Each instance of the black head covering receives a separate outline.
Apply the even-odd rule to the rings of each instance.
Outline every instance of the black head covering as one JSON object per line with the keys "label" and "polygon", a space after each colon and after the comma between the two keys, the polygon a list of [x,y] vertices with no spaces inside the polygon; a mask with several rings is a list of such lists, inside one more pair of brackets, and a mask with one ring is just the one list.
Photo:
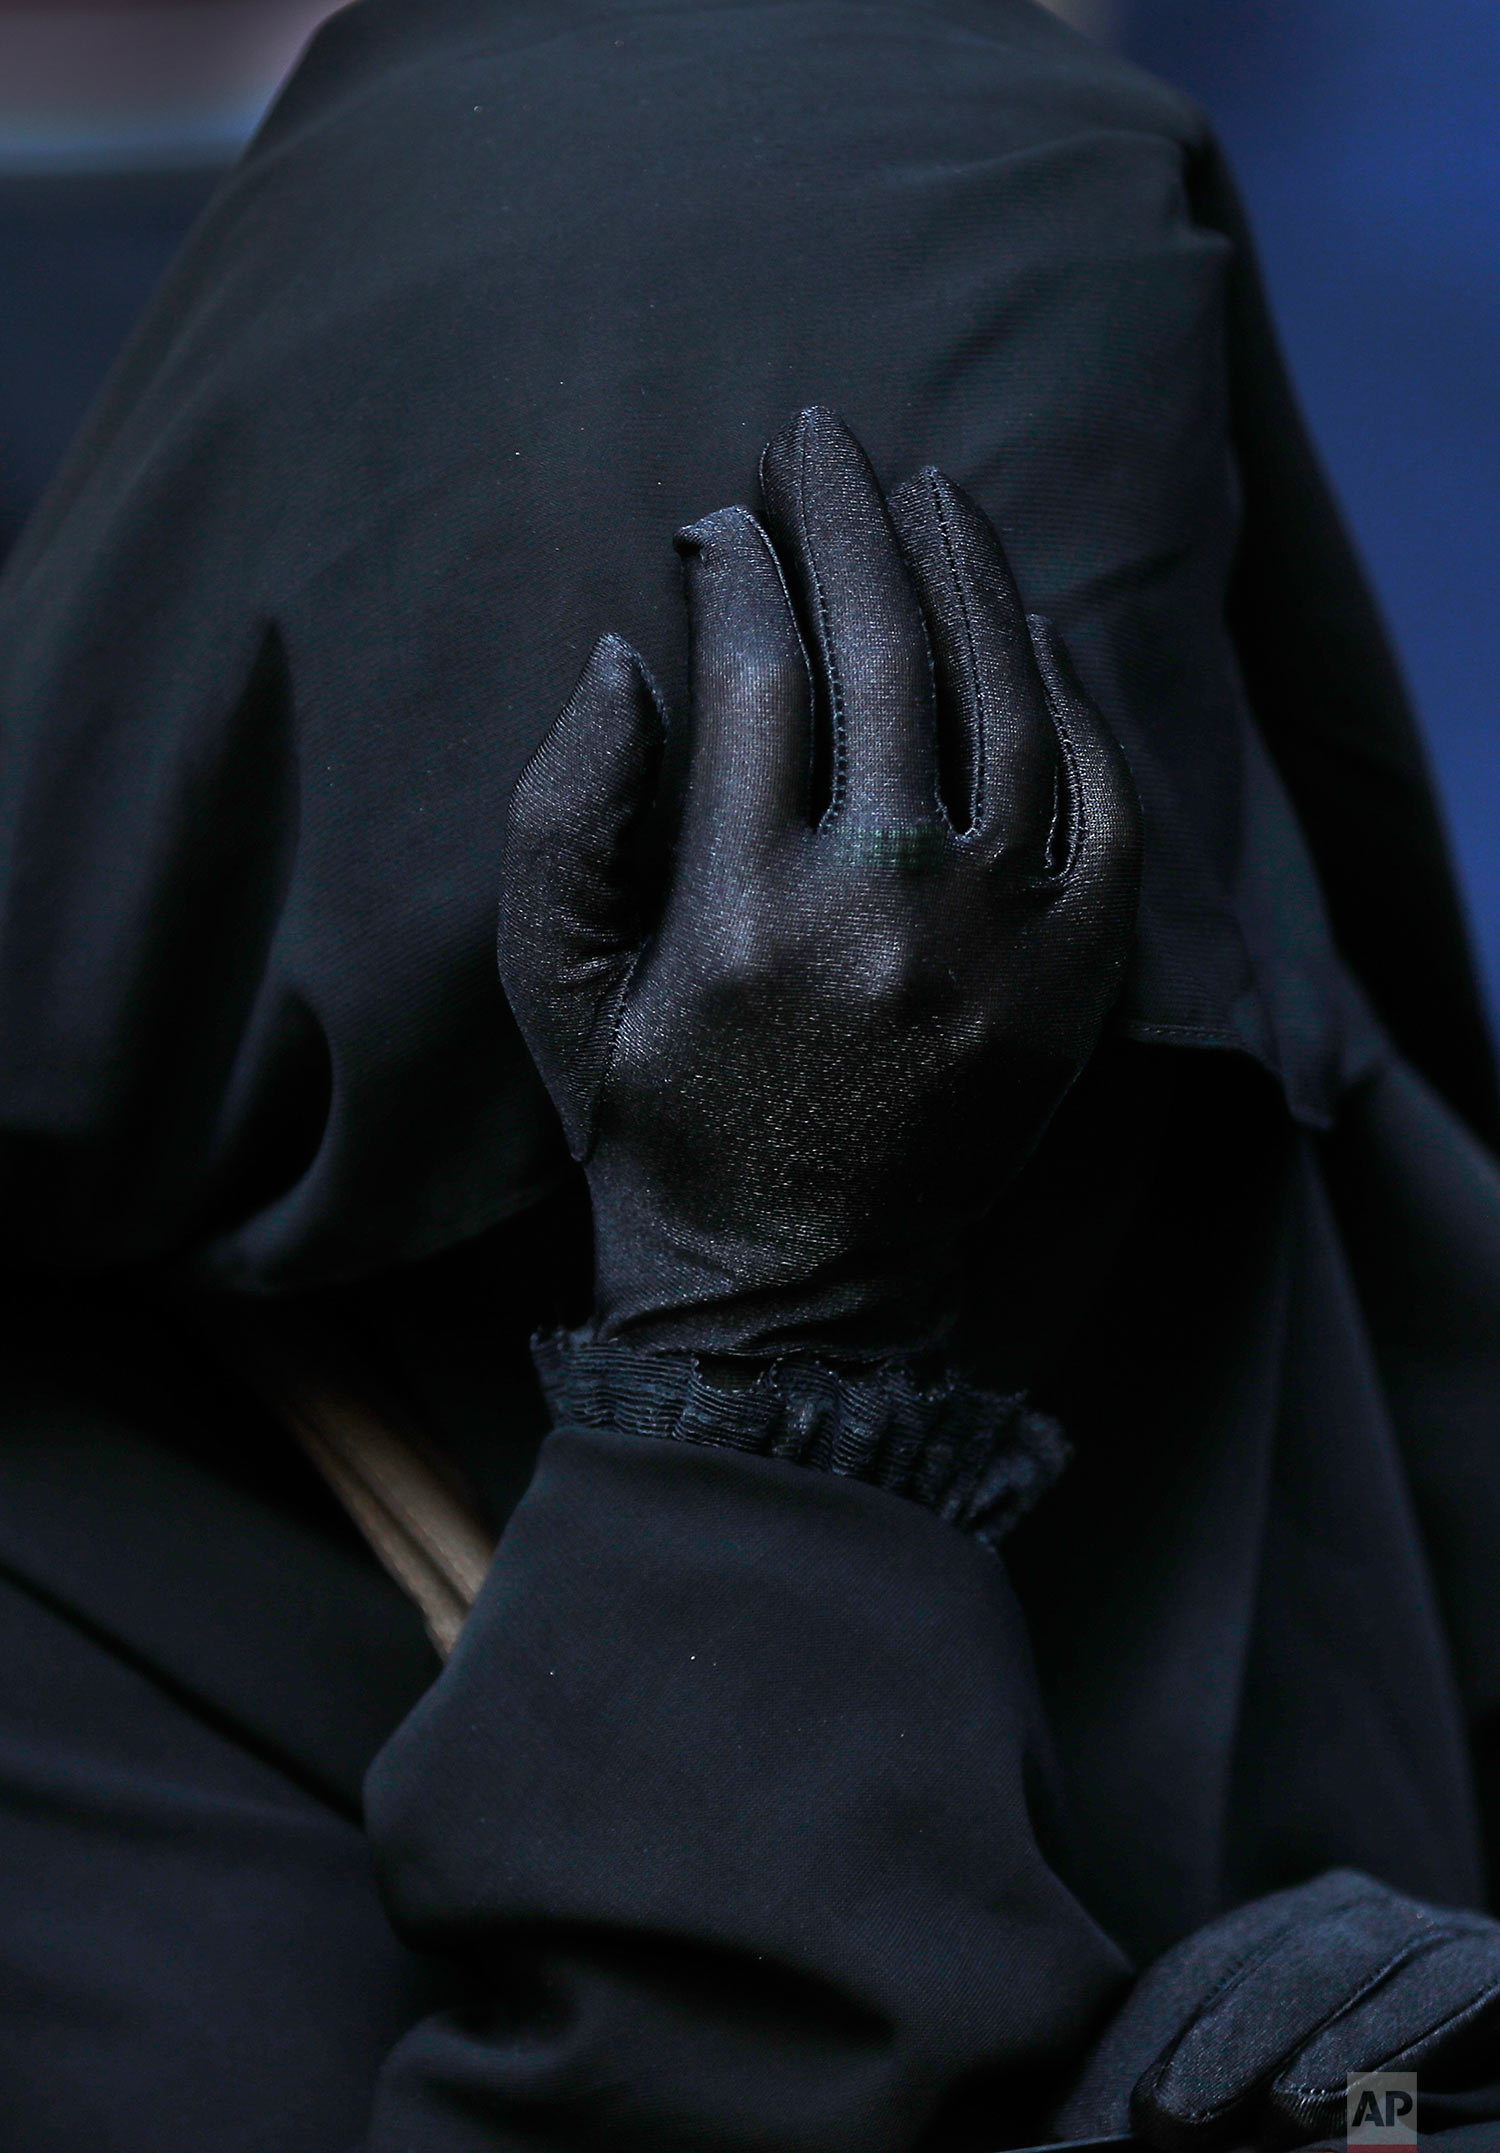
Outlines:
{"label": "black head covering", "polygon": [[11,1263],[78,1266],[185,1257],[227,1283],[268,1288],[353,1277],[461,1241],[530,1202],[560,1168],[555,1123],[498,994],[492,952],[500,823],[511,785],[601,628],[633,639],[679,704],[685,657],[671,530],[752,490],[759,443],[802,403],[840,407],[889,482],[931,459],[976,493],[1003,531],[1029,604],[1054,615],[1133,761],[1150,833],[1140,954],[1125,1016],[1134,1037],[1242,1049],[1275,1073],[1299,1119],[1320,1126],[1368,1042],[1283,785],[1291,784],[1343,946],[1386,1025],[1477,1126],[1494,1127],[1490,1069],[1432,802],[1389,660],[1287,398],[1215,154],[1191,108],[1020,0],[960,0],[853,22],[837,0],[799,12],[794,71],[778,10],[367,0],[333,20],[191,242],[16,558],[0,594],[0,1183]]}

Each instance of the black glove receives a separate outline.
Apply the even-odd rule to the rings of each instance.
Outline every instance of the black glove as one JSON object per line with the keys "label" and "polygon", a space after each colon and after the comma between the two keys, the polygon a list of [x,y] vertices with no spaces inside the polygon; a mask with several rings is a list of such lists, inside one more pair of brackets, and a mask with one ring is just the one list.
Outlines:
{"label": "black glove", "polygon": [[1118,989],[1132,934],[1138,875],[1138,816],[1127,769],[1044,623],[1026,620],[998,538],[976,507],[936,471],[920,473],[886,507],[865,456],[834,414],[809,410],[767,448],[761,469],[770,539],[745,509],[722,509],[680,535],[691,615],[693,716],[670,887],[649,915],[637,863],[662,764],[663,718],[639,658],[607,636],[515,791],[507,842],[499,960],[510,1001],[588,1179],[595,1213],[597,1335],[714,1355],[868,1354],[930,1343],[953,1312],[960,1235],[1017,1173],[1094,1044]]}
{"label": "black glove", "polygon": [[1153,2147],[1196,2152],[1251,2144],[1292,2146],[1344,2130],[1346,2074],[1388,2070],[1418,2072],[1426,2094],[1500,2081],[1500,1924],[1483,1915],[1426,1906],[1354,1871],[1335,1871],[1308,1884],[1258,1900],[1206,1926],[1166,1953],[1139,1980],[1054,2124],[1060,2137],[1083,2137],[1133,2129]]}

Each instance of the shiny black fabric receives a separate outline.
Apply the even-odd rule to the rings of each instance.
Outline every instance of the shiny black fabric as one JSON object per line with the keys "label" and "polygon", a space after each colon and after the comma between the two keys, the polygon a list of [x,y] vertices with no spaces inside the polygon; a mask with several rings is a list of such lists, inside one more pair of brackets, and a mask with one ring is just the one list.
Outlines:
{"label": "shiny black fabric", "polygon": [[[644,883],[639,834],[661,782],[663,726],[638,656],[608,637],[517,786],[508,819],[499,943],[501,982],[588,1180],[594,1224],[594,1308],[599,1335],[706,1354],[878,1355],[936,1344],[961,1303],[963,1241],[1021,1169],[1094,1046],[1119,991],[1135,922],[1141,830],[1128,770],[1044,623],[1028,624],[999,542],[979,511],[935,471],[902,489],[893,523],[870,465],[835,414],[812,409],[771,440],[761,462],[770,538],[744,510],[725,510],[682,533],[692,625],[693,711],[665,890]],[[953,743],[943,798],[939,718]]]}
{"label": "shiny black fabric", "polygon": [[[1488,1060],[1409,721],[1254,311],[1253,275],[1200,120],[1020,0],[497,9],[490,0],[367,0],[332,26],[180,266],[0,591],[0,1127],[6,1257],[13,1269],[109,1270],[5,1366],[46,1368],[26,1413],[7,1392],[0,1507],[11,1617],[0,1778],[7,2117],[19,2153],[398,2143],[583,2148],[595,2117],[630,2144],[773,2145],[788,2118],[977,2153],[1036,2131],[1124,1997],[1131,1972],[1230,1908],[1340,1866],[1442,1906],[1478,1906],[1500,1760],[1500,1186],[1472,1130],[1491,1126]],[[486,1229],[566,1172],[561,1136],[495,991],[499,835],[508,792],[607,626],[639,649],[675,708],[687,680],[676,568],[662,534],[748,495],[759,441],[821,399],[844,411],[890,478],[931,461],[951,472],[997,522],[1027,604],[1054,616],[1137,777],[1146,825],[1142,926],[1123,1030],[1064,1100],[1042,1147],[969,1243],[969,1305],[952,1347],[974,1382],[1030,1391],[1074,1445],[1055,1490],[1006,1541],[1004,1563],[880,1488],[639,1437],[544,1443],[525,1353],[536,1249],[496,1270]],[[255,1289],[355,1281],[336,1297],[437,1439],[486,1470],[498,1523],[521,1497],[493,1582],[505,1636],[463,1655],[380,1764],[363,1852],[352,1844],[360,1775],[431,1679],[418,1622],[316,1504],[283,1488],[258,1535],[235,1463],[284,1457],[277,1432],[182,1375],[179,1347],[125,1302],[165,1268]],[[237,1890],[257,1801],[278,1910],[257,1927]],[[927,1935],[949,1918],[984,1948],[959,1998]],[[1328,932],[1328,913],[1400,1057],[1386,1056]],[[147,1375],[122,1399],[118,1334],[133,1323]],[[858,1665],[818,1611],[825,1589],[864,1648]],[[133,1714],[92,1709],[128,1663]],[[44,1652],[28,1611],[45,1603],[67,1642]]]}

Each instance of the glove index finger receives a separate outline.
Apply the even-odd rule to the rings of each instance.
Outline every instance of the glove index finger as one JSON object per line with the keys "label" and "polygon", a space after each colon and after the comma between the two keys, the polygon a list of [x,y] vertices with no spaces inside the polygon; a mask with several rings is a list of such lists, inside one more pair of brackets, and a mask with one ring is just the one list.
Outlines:
{"label": "glove index finger", "polygon": [[811,686],[808,665],[779,563],[765,532],[746,508],[730,507],[711,514],[679,533],[674,543],[684,562],[690,618],[692,709],[684,841],[689,847],[767,835],[776,827],[807,819],[811,737]]}
{"label": "glove index finger", "polygon": [[850,815],[862,824],[895,831],[933,823],[938,803],[931,660],[923,618],[880,487],[864,452],[836,413],[812,407],[768,443],[761,460],[761,482],[769,525],[793,588],[817,676],[819,745],[826,768],[826,811],[830,818]]}
{"label": "glove index finger", "polygon": [[941,472],[929,467],[908,480],[890,497],[890,511],[926,615],[936,669],[939,746],[945,803],[954,826],[1039,872],[1044,868],[1059,776],[1059,750],[1021,599],[1000,538],[975,502]]}
{"label": "glove index finger", "polygon": [[598,1075],[597,1052],[607,1031],[601,1015],[627,982],[643,935],[634,841],[651,807],[661,762],[665,720],[653,685],[637,652],[615,635],[597,642],[565,707],[523,770],[512,795],[505,836],[497,949],[502,984],[527,1044],[560,1112],[574,1156],[586,1154]]}

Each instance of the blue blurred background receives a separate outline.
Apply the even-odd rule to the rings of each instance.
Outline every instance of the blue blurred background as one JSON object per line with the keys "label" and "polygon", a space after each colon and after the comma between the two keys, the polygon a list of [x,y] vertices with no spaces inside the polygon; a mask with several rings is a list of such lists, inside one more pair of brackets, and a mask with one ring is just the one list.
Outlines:
{"label": "blue blurred background", "polygon": [[1389,617],[1423,719],[1471,907],[1493,1013],[1500,1012],[1500,320],[1500,5],[1491,0],[1114,0],[1112,35],[1136,60],[1191,92],[1212,116],[1233,160],[1256,227],[1272,297],[1304,405]]}
{"label": "blue blurred background", "polygon": [[316,21],[331,10],[332,0],[95,0],[85,7],[66,0],[0,0],[0,555],[8,548],[149,295],[215,183],[250,132]]}
{"label": "blue blurred background", "polygon": [[[1500,551],[1500,420],[1500,0],[1051,0],[1058,11],[1194,94],[1213,117],[1235,163],[1260,237],[1268,281],[1305,406],[1396,633],[1424,721],[1469,898],[1493,1009],[1500,1011]],[[330,0],[97,0],[88,8],[0,0],[0,553],[12,539],[170,256]]]}

